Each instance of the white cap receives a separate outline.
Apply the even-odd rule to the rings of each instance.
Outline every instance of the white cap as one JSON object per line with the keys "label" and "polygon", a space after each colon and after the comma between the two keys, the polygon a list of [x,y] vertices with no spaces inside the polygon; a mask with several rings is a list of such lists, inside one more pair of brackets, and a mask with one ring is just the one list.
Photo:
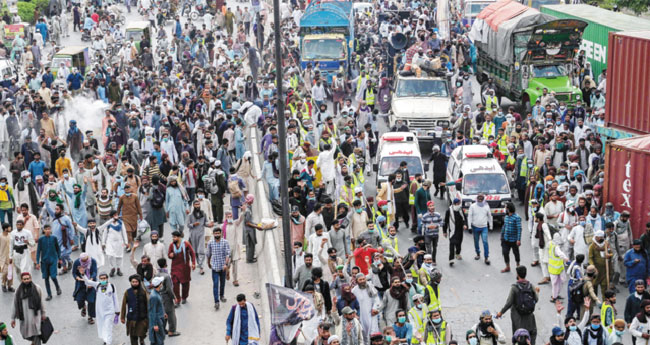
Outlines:
{"label": "white cap", "polygon": [[162,277],[156,277],[152,279],[152,284],[154,287],[158,287],[163,282],[164,278]]}

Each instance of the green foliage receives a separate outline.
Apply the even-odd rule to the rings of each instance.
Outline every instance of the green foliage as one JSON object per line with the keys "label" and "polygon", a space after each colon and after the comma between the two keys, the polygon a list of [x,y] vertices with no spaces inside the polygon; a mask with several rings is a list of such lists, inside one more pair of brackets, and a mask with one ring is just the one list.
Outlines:
{"label": "green foliage", "polygon": [[617,0],[616,2],[620,8],[627,8],[631,10],[637,15],[647,12],[649,7],[650,7],[650,0]]}
{"label": "green foliage", "polygon": [[34,19],[34,11],[37,5],[31,2],[24,2],[20,1],[17,3],[18,13],[18,14],[23,21],[32,23]]}

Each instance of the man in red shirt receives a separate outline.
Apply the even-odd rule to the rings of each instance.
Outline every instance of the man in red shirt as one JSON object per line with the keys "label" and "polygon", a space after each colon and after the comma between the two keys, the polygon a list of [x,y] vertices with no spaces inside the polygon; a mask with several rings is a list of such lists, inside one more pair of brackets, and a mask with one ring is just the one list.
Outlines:
{"label": "man in red shirt", "polygon": [[370,262],[374,253],[378,252],[383,253],[383,248],[378,249],[372,248],[370,244],[366,244],[364,239],[360,238],[357,241],[357,248],[353,251],[353,255],[355,262],[356,266],[358,266],[360,270],[364,275],[368,275],[368,264],[366,260]]}

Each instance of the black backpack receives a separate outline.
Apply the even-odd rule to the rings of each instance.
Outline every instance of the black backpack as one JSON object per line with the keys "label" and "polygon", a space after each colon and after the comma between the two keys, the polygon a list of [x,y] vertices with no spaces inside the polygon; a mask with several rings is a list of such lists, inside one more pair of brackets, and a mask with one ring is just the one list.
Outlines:
{"label": "black backpack", "polygon": [[579,281],[575,281],[572,286],[569,287],[569,296],[572,301],[577,305],[581,305],[584,303],[584,299],[585,295],[584,290],[585,280],[581,279]]}
{"label": "black backpack", "polygon": [[161,191],[157,188],[156,187],[153,191],[151,202],[152,207],[156,209],[159,209],[163,207],[165,200],[165,195],[163,195]]}
{"label": "black backpack", "polygon": [[525,285],[518,285],[518,292],[516,298],[515,308],[520,315],[528,315],[534,313],[536,303],[535,298],[535,294],[533,290],[532,284],[528,283]]}

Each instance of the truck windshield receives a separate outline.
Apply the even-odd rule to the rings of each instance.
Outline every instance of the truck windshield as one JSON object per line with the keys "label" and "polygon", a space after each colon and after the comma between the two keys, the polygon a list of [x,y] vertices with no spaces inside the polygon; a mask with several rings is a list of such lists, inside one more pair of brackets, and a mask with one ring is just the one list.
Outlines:
{"label": "truck windshield", "polygon": [[398,82],[396,93],[397,97],[448,97],[447,85],[445,81],[436,79],[403,79]]}
{"label": "truck windshield", "polygon": [[492,173],[487,174],[468,174],[463,176],[463,194],[468,195],[475,195],[479,193],[484,193],[488,195],[495,194],[510,194],[508,183],[504,174]]}
{"label": "truck windshield", "polygon": [[537,66],[533,66],[533,73],[534,77],[539,78],[559,77],[566,76],[566,70],[564,66],[560,65],[541,65]]}
{"label": "truck windshield", "polygon": [[144,31],[138,31],[136,30],[132,31],[128,31],[127,29],[126,34],[126,40],[129,41],[132,37],[135,43],[141,41],[144,35]]}
{"label": "truck windshield", "polygon": [[345,48],[345,42],[341,39],[306,39],[303,41],[302,56],[303,60],[329,59],[336,60],[343,59],[346,57]]}
{"label": "truck windshield", "polygon": [[408,166],[409,175],[414,176],[419,173],[421,174],[423,173],[423,169],[421,161],[419,157],[409,156],[411,157],[399,156],[391,156],[382,158],[381,163],[379,169],[379,176],[387,176],[395,172],[399,167],[401,162],[403,161],[407,162]]}

